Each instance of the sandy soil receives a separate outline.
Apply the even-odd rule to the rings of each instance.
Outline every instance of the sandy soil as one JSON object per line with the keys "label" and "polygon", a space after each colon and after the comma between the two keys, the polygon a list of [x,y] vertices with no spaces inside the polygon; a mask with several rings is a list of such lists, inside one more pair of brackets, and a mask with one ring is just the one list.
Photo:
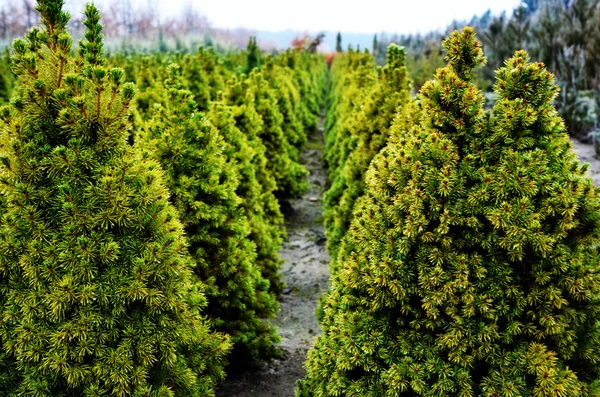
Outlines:
{"label": "sandy soil", "polygon": [[310,190],[300,199],[292,201],[286,211],[286,224],[288,232],[288,240],[284,244],[281,255],[285,262],[282,267],[282,273],[288,288],[280,299],[281,311],[274,323],[279,329],[282,341],[280,346],[283,352],[282,358],[266,364],[259,364],[243,374],[228,378],[217,388],[217,397],[293,397],[295,382],[304,376],[303,364],[308,350],[319,331],[319,327],[314,313],[318,298],[327,288],[329,276],[328,264],[330,260],[325,248],[325,237],[324,228],[321,222],[322,212],[322,198],[327,182],[327,176],[322,160],[324,144],[322,128],[309,135],[309,140],[301,154],[301,161],[309,171]]}
{"label": "sandy soil", "polygon": [[592,179],[595,186],[600,186],[600,161],[596,157],[595,151],[592,144],[583,143],[573,138],[572,142],[574,150],[578,155],[581,162],[585,162],[590,164],[588,174]]}

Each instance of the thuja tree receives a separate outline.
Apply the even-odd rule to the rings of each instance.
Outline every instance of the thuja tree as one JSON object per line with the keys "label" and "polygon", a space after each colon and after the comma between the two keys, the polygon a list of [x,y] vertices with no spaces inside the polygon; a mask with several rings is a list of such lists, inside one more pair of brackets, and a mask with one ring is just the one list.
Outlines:
{"label": "thuja tree", "polygon": [[410,83],[405,65],[405,49],[392,44],[388,47],[387,64],[379,70],[379,81],[365,99],[353,123],[350,127],[349,152],[343,162],[342,168],[333,181],[332,185],[325,195],[325,223],[328,240],[328,249],[335,261],[338,245],[349,226],[355,202],[364,193],[364,175],[372,159],[386,145],[389,129],[397,111],[403,111],[403,107],[410,100]]}
{"label": "thuja tree", "polygon": [[105,68],[99,14],[93,5],[85,6],[85,39],[79,44],[79,56],[73,58],[71,36],[64,30],[70,16],[62,10],[63,0],[39,0],[36,9],[41,14],[42,28],[33,28],[24,38],[14,41],[14,69],[21,87],[19,96],[0,111],[3,124],[0,147],[2,192],[5,202],[0,230],[0,338],[5,353],[3,363],[10,368],[11,379],[3,379],[0,394],[10,396],[213,396],[214,381],[222,376],[223,357],[229,349],[228,338],[212,333],[200,312],[206,303],[202,284],[194,277],[182,226],[172,205],[158,165],[135,156],[127,141],[130,130],[126,117],[135,92],[133,84],[123,83],[123,70]]}
{"label": "thuja tree", "polygon": [[234,343],[234,353],[259,358],[272,356],[276,352],[275,345],[279,339],[273,327],[262,319],[275,317],[278,307],[275,297],[269,293],[269,283],[264,279],[256,262],[255,244],[248,237],[250,228],[240,204],[240,198],[235,192],[238,184],[237,165],[222,152],[226,144],[219,132],[206,118],[203,113],[196,112],[197,106],[190,91],[182,89],[178,80],[179,66],[169,65],[169,77],[165,82],[165,97],[162,105],[157,108],[139,143],[145,154],[158,160],[165,172],[167,185],[171,192],[171,200],[181,215],[181,219],[189,241],[189,250],[197,264],[195,270],[200,279],[205,282],[208,305],[206,312],[217,330],[230,334]]}
{"label": "thuja tree", "polygon": [[283,218],[276,199],[271,188],[263,186],[259,173],[260,169],[266,167],[266,159],[263,145],[257,145],[258,136],[246,134],[238,128],[235,115],[244,110],[226,105],[223,101],[216,101],[211,103],[206,116],[209,120],[219,131],[226,143],[224,153],[230,159],[238,177],[238,184],[235,192],[239,197],[241,201],[240,205],[249,222],[250,230],[248,237],[256,246],[256,263],[261,270],[263,277],[269,281],[269,290],[277,296],[286,288],[280,272],[281,262],[279,255],[285,233],[283,226]]}
{"label": "thuja tree", "polygon": [[373,161],[367,175],[367,192],[359,201],[352,225],[344,240],[345,248],[340,254],[344,266],[337,274],[324,311],[323,332],[309,353],[307,378],[298,385],[299,396],[525,396],[546,397],[597,395],[589,385],[598,378],[600,366],[599,298],[599,272],[600,204],[596,192],[574,154],[562,122],[552,104],[557,91],[551,76],[541,64],[530,64],[525,53],[520,51],[498,71],[495,89],[498,99],[492,114],[482,112],[483,97],[471,81],[472,71],[484,62],[481,46],[470,27],[443,42],[449,64],[422,88],[423,124],[396,136]]}

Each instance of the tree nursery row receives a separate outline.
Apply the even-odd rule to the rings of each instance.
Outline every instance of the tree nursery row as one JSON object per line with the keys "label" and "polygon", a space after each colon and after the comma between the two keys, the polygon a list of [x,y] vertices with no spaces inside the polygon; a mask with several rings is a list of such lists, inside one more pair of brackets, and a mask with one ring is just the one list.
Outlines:
{"label": "tree nursery row", "polygon": [[488,109],[473,74],[487,61],[474,31],[470,26],[454,32],[443,43],[447,62],[414,96],[404,48],[390,44],[385,66],[377,66],[371,53],[351,50],[336,55],[329,71],[324,56],[296,49],[265,56],[252,39],[244,52],[221,54],[202,48],[191,54],[105,54],[99,10],[92,4],[85,6],[85,35],[75,46],[61,0],[37,0],[42,24],[15,42],[0,61],[0,161],[0,396],[134,396],[163,397],[214,396],[215,388],[228,372],[243,371],[250,361],[267,361],[279,355],[277,330],[272,324],[284,288],[279,253],[286,235],[282,206],[308,191],[308,172],[300,162],[300,152],[325,105],[325,158],[331,184],[323,199],[332,284],[316,309],[322,330],[308,354],[305,377],[296,383],[297,397],[349,396],[572,397],[600,396],[600,204],[598,193],[574,153],[566,129],[553,104],[558,89],[546,67],[519,50],[496,71],[494,107]]}
{"label": "tree nursery row", "polygon": [[325,158],[332,185],[325,195],[325,224],[331,257],[331,289],[321,300],[318,311],[322,332],[307,355],[307,376],[296,384],[297,397],[324,396],[380,397],[385,396],[536,397],[599,396],[600,346],[600,203],[597,189],[586,175],[588,165],[578,161],[563,122],[552,103],[558,92],[553,76],[541,63],[531,62],[526,51],[518,51],[496,71],[494,106],[486,111],[484,95],[475,83],[475,72],[487,61],[472,27],[453,32],[443,43],[448,65],[439,69],[414,98],[410,96],[411,83],[404,65],[404,49],[392,45],[387,49],[387,65],[377,68],[370,54],[350,51],[333,60],[327,106]]}

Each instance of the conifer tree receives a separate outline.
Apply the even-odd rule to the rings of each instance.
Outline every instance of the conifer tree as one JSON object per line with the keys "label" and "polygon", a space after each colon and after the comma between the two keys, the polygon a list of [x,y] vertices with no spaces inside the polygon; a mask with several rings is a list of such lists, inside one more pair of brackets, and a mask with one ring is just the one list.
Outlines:
{"label": "conifer tree", "polygon": [[410,96],[410,83],[405,65],[405,54],[404,49],[392,43],[388,48],[387,65],[379,70],[379,80],[362,104],[358,113],[349,128],[350,136],[348,140],[347,156],[341,159],[342,168],[333,181],[332,185],[325,195],[325,222],[327,233],[327,240],[328,249],[335,261],[339,243],[349,227],[355,202],[364,193],[364,175],[372,159],[385,145],[387,141],[388,132],[397,111],[402,111]]}
{"label": "conifer tree", "polygon": [[224,94],[224,101],[232,110],[237,128],[245,134],[251,147],[254,151],[253,163],[255,167],[257,179],[261,186],[264,193],[263,197],[269,221],[273,224],[279,224],[283,225],[283,216],[281,213],[279,203],[275,197],[274,193],[277,188],[276,180],[268,165],[267,150],[265,143],[261,138],[264,128],[264,122],[261,116],[257,111],[255,104],[254,92],[250,90],[250,82],[244,74],[236,77],[229,82],[228,87]]}
{"label": "conifer tree", "polygon": [[275,345],[279,340],[274,328],[262,320],[275,317],[278,307],[277,301],[269,291],[269,282],[262,277],[260,269],[256,264],[255,244],[248,238],[250,227],[240,204],[240,198],[235,192],[238,185],[237,163],[224,154],[225,142],[219,132],[206,118],[203,113],[196,112],[197,106],[190,91],[183,89],[178,81],[179,66],[169,65],[169,77],[165,82],[165,97],[162,105],[157,108],[139,143],[147,156],[157,159],[165,171],[167,186],[171,192],[171,200],[181,215],[181,219],[189,241],[189,250],[196,263],[195,273],[207,285],[206,292],[208,303],[206,313],[213,322],[216,329],[232,336],[235,353],[256,358],[268,358],[276,353]]}
{"label": "conifer tree", "polygon": [[241,109],[229,106],[221,101],[212,102],[206,117],[215,125],[227,144],[225,151],[226,156],[236,164],[239,183],[235,192],[241,198],[241,204],[250,226],[250,233],[248,238],[256,244],[256,262],[265,278],[269,281],[269,290],[277,296],[282,292],[285,286],[280,273],[281,261],[279,254],[285,235],[285,231],[283,227],[283,218],[270,184],[266,187],[262,184],[259,174],[260,169],[266,167],[266,159],[263,145],[257,144],[258,137],[245,134],[238,128],[235,115]]}
{"label": "conifer tree", "polygon": [[289,154],[291,159],[296,162],[299,162],[300,150],[307,140],[307,136],[301,121],[299,117],[301,112],[300,105],[301,105],[300,94],[293,81],[293,71],[288,68],[283,68],[274,64],[273,58],[269,58],[266,62],[263,72],[273,91],[276,96],[276,102],[283,118],[282,129],[286,139],[291,146]]}
{"label": "conifer tree", "polygon": [[21,87],[19,96],[0,111],[3,124],[0,144],[1,182],[5,203],[0,230],[0,339],[6,355],[0,360],[11,368],[12,379],[0,379],[0,394],[7,396],[213,396],[214,381],[222,377],[223,357],[229,349],[229,339],[212,332],[200,312],[206,304],[202,284],[193,276],[193,267],[177,211],[170,205],[160,166],[136,156],[127,141],[130,130],[127,113],[136,91],[133,84],[123,82],[123,70],[105,67],[99,11],[92,5],[85,6],[85,35],[76,58],[71,53],[72,38],[65,29],[70,15],[62,10],[64,0],[38,0],[36,10],[40,13],[43,27],[31,29],[24,39],[14,41],[14,69]]}
{"label": "conifer tree", "polygon": [[274,193],[279,200],[299,197],[308,189],[307,172],[304,166],[293,160],[295,150],[286,137],[282,128],[283,122],[283,116],[278,107],[276,94],[270,86],[263,73],[257,70],[253,70],[248,77],[242,75],[247,81],[230,89],[228,96],[234,105],[244,103],[253,107],[262,121],[257,134],[264,144],[267,161],[267,170],[275,181],[276,187]]}
{"label": "conifer tree", "polygon": [[[373,88],[377,82],[377,70],[373,59],[370,55],[352,51],[341,57],[340,76],[333,83],[332,94],[340,99],[331,100],[325,124],[325,142],[326,146],[324,158],[327,164],[330,180],[335,181],[350,151],[352,135],[350,131],[356,123],[356,118],[365,101],[366,97]],[[342,58],[347,58],[346,62]],[[332,74],[337,71],[333,70]]]}
{"label": "conifer tree", "polygon": [[139,67],[137,71],[136,86],[138,93],[135,98],[135,112],[140,114],[139,115],[140,120],[146,120],[150,118],[154,104],[161,102],[162,98],[161,91],[161,82],[164,77],[164,71],[162,67],[154,63],[150,57],[146,56],[139,61]]}
{"label": "conifer tree", "polygon": [[495,90],[499,98],[491,115],[482,112],[483,97],[471,81],[473,72],[485,59],[473,30],[467,27],[443,42],[449,64],[422,88],[423,124],[393,136],[388,145],[375,157],[367,175],[367,193],[359,200],[352,226],[344,239],[345,249],[339,253],[344,267],[338,272],[326,305],[323,332],[309,353],[307,378],[298,384],[298,396],[507,396],[546,397],[597,395],[589,385],[598,378],[600,369],[599,284],[600,201],[592,184],[573,152],[563,124],[551,102],[557,92],[552,76],[541,64],[529,63],[525,52],[517,52],[497,74]]}
{"label": "conifer tree", "polygon": [[373,38],[372,53],[376,61],[379,50],[379,46],[377,34],[375,34]]}
{"label": "conifer tree", "polygon": [[307,51],[299,51],[289,50],[278,55],[275,59],[279,65],[290,68],[293,72],[293,80],[300,97],[299,117],[303,124],[306,131],[312,130],[317,128],[322,102],[325,92],[327,77],[327,68],[323,58],[319,56],[310,55]]}
{"label": "conifer tree", "polygon": [[340,53],[343,51],[342,47],[342,43],[341,32],[338,32],[336,38],[336,52]]}
{"label": "conifer tree", "polygon": [[181,66],[185,85],[193,94],[199,110],[206,111],[209,107],[211,102],[217,99],[220,92],[224,90],[226,85],[226,81],[230,78],[231,72],[226,69],[223,65],[223,61],[219,58],[212,48],[206,49],[201,47],[196,54],[189,55],[183,58]]}
{"label": "conifer tree", "polygon": [[260,68],[261,64],[261,53],[260,49],[257,44],[255,36],[251,36],[248,43],[246,53],[246,64],[244,72],[249,73],[255,69]]}

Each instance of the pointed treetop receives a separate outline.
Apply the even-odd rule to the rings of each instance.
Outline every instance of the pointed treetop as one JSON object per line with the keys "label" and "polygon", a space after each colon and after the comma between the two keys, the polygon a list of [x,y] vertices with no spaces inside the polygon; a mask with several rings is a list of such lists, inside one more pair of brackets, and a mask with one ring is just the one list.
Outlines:
{"label": "pointed treetop", "polygon": [[484,65],[487,61],[483,53],[481,41],[477,40],[475,31],[471,26],[466,26],[459,32],[455,30],[448,38],[443,41],[442,45],[446,52],[446,59],[461,79],[469,81],[471,77],[471,71]]}
{"label": "pointed treetop", "polygon": [[448,66],[438,69],[434,79],[427,82],[422,86],[420,93],[426,122],[429,126],[442,132],[456,144],[459,149],[468,147],[466,140],[472,143],[478,142],[483,131],[480,124],[484,115],[483,108],[484,98],[483,94],[472,81],[472,70],[482,65],[486,61],[481,48],[481,43],[476,39],[474,29],[466,27],[459,32],[455,31],[442,43],[447,53]]}
{"label": "pointed treetop", "polygon": [[70,14],[64,11],[63,12],[64,0],[38,0],[35,8],[39,13],[43,24],[51,40],[55,39],[59,33],[66,30],[66,26],[70,18]]}
{"label": "pointed treetop", "polygon": [[86,3],[84,14],[86,18],[83,23],[86,28],[85,35],[84,33],[85,40],[80,40],[80,55],[91,65],[104,65],[103,52],[103,38],[102,31],[103,27],[100,23],[100,14],[96,6],[92,3]]}
{"label": "pointed treetop", "polygon": [[167,66],[167,74],[168,78],[164,81],[164,85],[168,92],[169,97],[172,101],[167,102],[167,106],[176,103],[181,105],[185,104],[186,105],[176,108],[188,115],[192,115],[197,108],[197,104],[194,99],[194,96],[191,91],[185,89],[181,81],[181,69],[180,64],[172,63]]}
{"label": "pointed treetop", "polygon": [[247,47],[247,55],[246,68],[245,73],[249,73],[256,68],[260,68],[261,58],[261,51],[257,44],[256,37],[251,35]]}
{"label": "pointed treetop", "polygon": [[538,62],[534,63],[529,63],[529,57],[526,51],[519,49],[514,56],[505,62],[505,66],[496,71],[496,83],[493,89],[500,98],[505,98],[511,100],[521,98],[536,108],[545,104],[551,105],[552,100],[558,95],[559,88],[555,85],[553,75],[547,71],[544,65]]}
{"label": "pointed treetop", "polygon": [[373,40],[373,53],[374,55],[378,52],[379,46],[377,35],[378,34],[375,34]]}
{"label": "pointed treetop", "polygon": [[555,85],[553,75],[547,71],[542,63],[530,63],[528,54],[522,50],[516,52],[512,58],[506,61],[504,66],[496,71],[496,82],[493,88],[498,97],[493,110],[495,118],[493,133],[491,140],[497,144],[490,144],[497,149],[496,155],[500,155],[507,145],[512,144],[514,148],[522,149],[529,148],[539,144],[537,139],[550,134],[564,134],[565,130],[563,122],[552,103],[558,92],[558,87]]}
{"label": "pointed treetop", "polygon": [[387,53],[387,63],[390,67],[397,68],[405,66],[405,61],[406,55],[404,46],[401,47],[394,43],[392,43],[388,46]]}

